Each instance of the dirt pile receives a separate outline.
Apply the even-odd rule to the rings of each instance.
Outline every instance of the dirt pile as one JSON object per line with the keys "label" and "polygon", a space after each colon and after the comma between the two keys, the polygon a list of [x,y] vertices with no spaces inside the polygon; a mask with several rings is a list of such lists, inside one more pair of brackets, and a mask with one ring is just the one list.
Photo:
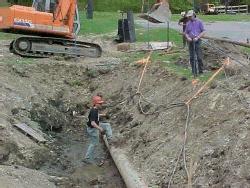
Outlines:
{"label": "dirt pile", "polygon": [[[214,71],[220,68],[223,63],[227,57],[229,57],[231,62],[233,62],[233,63],[227,66],[226,69],[226,73],[231,76],[236,74],[240,74],[241,73],[244,66],[246,67],[249,63],[249,54],[241,52],[243,50],[236,45],[235,45],[222,42],[207,40],[203,40],[202,45],[202,52],[204,68],[207,71]],[[175,63],[176,65],[180,65],[186,68],[190,67],[189,66],[189,57],[187,56],[181,56]],[[185,51],[182,52],[185,53]]]}
{"label": "dirt pile", "polygon": [[203,42],[203,50],[204,60],[205,66],[207,70],[213,70],[218,69],[221,65],[222,62],[228,57],[230,58],[232,62],[234,62],[235,63],[231,64],[229,68],[227,69],[230,75],[235,74],[239,74],[243,65],[247,65],[248,59],[248,54],[244,53],[242,53],[242,51],[238,46],[231,44],[215,41],[209,41],[209,40]]}
{"label": "dirt pile", "polygon": [[2,166],[1,164],[0,169],[0,177],[1,187],[4,188],[14,187],[23,188],[32,187],[48,188],[53,188],[57,187],[53,183],[48,180],[49,176],[43,173],[33,170],[29,169],[19,166]]}
{"label": "dirt pile", "polygon": [[[107,102],[105,110],[110,114],[114,134],[118,141],[116,146],[124,149],[137,170],[145,177],[147,183],[152,187],[167,187],[179,153],[183,145],[184,130],[187,114],[187,108],[181,104],[187,101],[199,88],[203,84],[199,82],[195,87],[188,78],[180,77],[167,70],[161,62],[152,62],[148,68],[139,91],[141,95],[137,94],[139,79],[143,67],[131,62],[122,62],[116,53],[107,53],[103,58],[95,60],[87,59],[71,59],[66,61],[62,58],[56,58],[36,60],[23,59],[6,53],[0,60],[0,98],[1,111],[0,116],[0,157],[1,171],[6,174],[10,168],[16,173],[21,169],[37,176],[42,176],[36,187],[42,187],[44,182],[49,187],[89,187],[93,186],[112,187],[124,187],[116,169],[110,160],[101,168],[86,165],[81,161],[87,146],[87,137],[85,127],[87,113],[90,106],[89,100],[94,93],[100,92],[104,95]],[[249,187],[249,159],[250,145],[248,144],[250,119],[249,113],[250,101],[249,71],[244,70],[239,74],[221,76],[197,98],[193,102],[191,106],[190,125],[188,131],[188,141],[186,145],[186,157],[188,168],[192,165],[192,184],[203,187],[209,186],[220,187],[226,186],[237,187]],[[39,144],[14,128],[12,124],[21,122],[25,123],[42,134],[48,141],[46,145]],[[187,184],[187,180],[183,163],[183,157],[181,157],[172,182],[177,188]],[[96,156],[101,157],[105,151],[100,147]],[[23,176],[17,176],[19,183]],[[26,182],[33,183],[29,178]],[[231,56],[236,56],[234,51]]]}
{"label": "dirt pile", "polygon": [[[141,69],[137,69],[136,66],[123,66],[120,70],[114,71],[112,75],[105,76],[102,81],[97,80],[95,81],[104,86],[99,89],[109,97],[112,108],[110,111],[115,131],[120,140],[119,146],[126,150],[137,168],[143,175],[151,186],[167,187],[169,180],[177,159],[177,156],[182,147],[187,111],[185,107],[181,107],[173,108],[168,110],[169,104],[185,102],[201,87],[202,83],[200,83],[194,87],[189,80],[184,79],[174,75],[166,70],[159,64],[153,64],[149,69],[144,78],[141,91],[146,100],[140,99],[136,93]],[[241,74],[219,78],[200,96],[194,100],[191,107],[190,126],[188,132],[188,142],[186,146],[186,156],[188,163],[188,169],[191,162],[194,167],[192,184],[203,187],[210,186],[221,187],[226,186],[239,187],[241,186],[246,187],[250,186],[248,179],[249,170],[247,168],[249,160],[245,157],[249,155],[249,147],[247,143],[250,122],[249,111],[250,106],[249,79],[249,71],[242,71]],[[182,158],[172,182],[177,188],[187,183],[187,181]],[[150,115],[143,114],[142,111],[148,114]],[[235,57],[234,53],[230,54]]]}

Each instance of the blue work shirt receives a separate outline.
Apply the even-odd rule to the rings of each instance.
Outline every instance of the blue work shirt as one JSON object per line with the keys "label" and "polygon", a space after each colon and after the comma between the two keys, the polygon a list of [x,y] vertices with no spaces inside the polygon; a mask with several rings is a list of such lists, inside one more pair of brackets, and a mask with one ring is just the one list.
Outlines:
{"label": "blue work shirt", "polygon": [[196,18],[195,18],[192,20],[188,21],[186,26],[185,33],[188,36],[192,39],[196,38],[201,33],[204,31],[205,31],[204,26],[201,20],[200,20]]}

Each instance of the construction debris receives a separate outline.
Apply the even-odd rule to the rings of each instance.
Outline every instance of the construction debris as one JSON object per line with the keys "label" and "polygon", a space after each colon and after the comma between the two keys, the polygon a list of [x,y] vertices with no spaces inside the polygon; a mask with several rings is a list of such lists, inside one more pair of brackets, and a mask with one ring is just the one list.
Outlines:
{"label": "construction debris", "polygon": [[150,42],[151,49],[154,50],[161,50],[168,49],[172,47],[173,47],[173,43],[171,42]]}
{"label": "construction debris", "polygon": [[117,51],[121,51],[125,52],[129,50],[130,50],[130,43],[121,43],[117,45]]}
{"label": "construction debris", "polygon": [[30,127],[24,123],[20,123],[22,124],[14,124],[14,126],[18,128],[20,130],[24,132],[24,134],[26,134],[30,136],[38,142],[41,143],[45,143],[47,140],[43,137],[44,136],[40,134]]}

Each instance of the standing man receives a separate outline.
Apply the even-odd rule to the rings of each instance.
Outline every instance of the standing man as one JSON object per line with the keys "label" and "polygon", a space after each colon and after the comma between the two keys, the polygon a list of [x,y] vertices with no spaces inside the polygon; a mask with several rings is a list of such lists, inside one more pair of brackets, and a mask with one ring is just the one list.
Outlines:
{"label": "standing man", "polygon": [[183,31],[182,35],[183,33],[183,48],[185,48],[187,43],[185,33],[186,25],[189,20],[188,19],[186,15],[188,13],[184,12],[181,12],[181,14],[182,18],[179,20],[178,25],[181,25],[183,28],[182,33]]}
{"label": "standing man", "polygon": [[109,141],[112,139],[112,131],[111,127],[109,123],[100,123],[99,121],[100,115],[99,111],[101,107],[104,102],[100,96],[94,96],[92,99],[93,106],[90,111],[88,117],[87,128],[87,132],[90,138],[90,142],[85,156],[84,162],[89,164],[94,163],[94,155],[95,147],[98,145],[99,141],[99,133],[104,134],[106,134],[108,142]]}
{"label": "standing man", "polygon": [[192,74],[193,72],[194,77],[196,77],[198,73],[201,74],[203,73],[203,64],[202,60],[201,43],[201,39],[200,39],[205,33],[204,25],[203,24],[201,20],[197,19],[195,14],[193,10],[189,10],[187,14],[188,20],[185,31],[185,35],[187,40],[189,44],[189,49],[190,61],[192,69]]}

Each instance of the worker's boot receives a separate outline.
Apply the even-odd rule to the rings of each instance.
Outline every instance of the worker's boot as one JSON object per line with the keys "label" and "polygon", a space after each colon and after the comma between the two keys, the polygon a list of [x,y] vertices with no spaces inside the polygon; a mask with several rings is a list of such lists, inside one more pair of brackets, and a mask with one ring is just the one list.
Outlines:
{"label": "worker's boot", "polygon": [[84,162],[86,164],[96,164],[94,162],[87,158],[85,158],[81,161]]}

